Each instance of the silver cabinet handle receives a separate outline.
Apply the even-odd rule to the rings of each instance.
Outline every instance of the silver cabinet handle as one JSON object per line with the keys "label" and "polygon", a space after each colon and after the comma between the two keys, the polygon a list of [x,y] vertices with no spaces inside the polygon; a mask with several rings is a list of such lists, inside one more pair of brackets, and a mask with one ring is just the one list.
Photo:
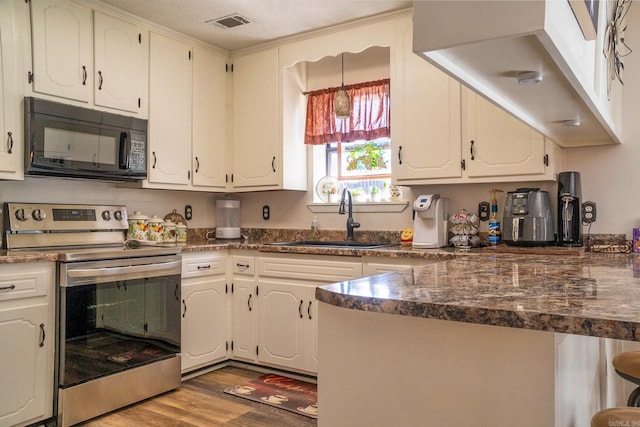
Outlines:
{"label": "silver cabinet handle", "polygon": [[300,300],[299,309],[299,314],[300,318],[303,318],[302,310],[303,300]]}
{"label": "silver cabinet handle", "polygon": [[247,263],[245,263],[237,262],[236,265],[237,266],[239,270],[245,270],[249,268],[251,266]]}
{"label": "silver cabinet handle", "polygon": [[86,85],[87,77],[87,71],[86,66],[83,65],[82,67],[83,77],[82,85]]}
{"label": "silver cabinet handle", "polygon": [[184,309],[182,316],[184,318],[186,314],[187,310],[186,302],[184,298],[182,301],[182,302]]}
{"label": "silver cabinet handle", "polygon": [[308,307],[307,309],[308,319],[311,320],[312,320],[312,318],[310,310],[312,305],[312,301],[309,301]]}
{"label": "silver cabinet handle", "polygon": [[0,287],[0,291],[4,291],[13,290],[17,287],[13,284],[12,285]]}
{"label": "silver cabinet handle", "polygon": [[211,265],[207,264],[209,265],[201,266],[197,266],[197,270],[207,270],[211,268]]}
{"label": "silver cabinet handle", "polygon": [[103,78],[103,76],[100,70],[99,72],[98,70],[99,82],[98,90],[102,90]]}
{"label": "silver cabinet handle", "polygon": [[252,311],[251,301],[252,297],[252,294],[249,294],[248,301],[248,303],[247,301],[249,311]]}
{"label": "silver cabinet handle", "polygon": [[195,158],[196,164],[195,173],[198,173],[199,171],[199,160],[197,156]]}

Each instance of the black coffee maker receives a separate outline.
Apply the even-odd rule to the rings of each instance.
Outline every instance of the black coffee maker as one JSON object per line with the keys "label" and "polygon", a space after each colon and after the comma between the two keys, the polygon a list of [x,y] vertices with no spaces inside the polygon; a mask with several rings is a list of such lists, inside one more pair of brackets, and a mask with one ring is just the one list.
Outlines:
{"label": "black coffee maker", "polygon": [[580,172],[560,172],[558,178],[558,217],[557,215],[558,223],[558,244],[564,246],[582,246],[582,232],[581,203],[582,197],[580,176]]}

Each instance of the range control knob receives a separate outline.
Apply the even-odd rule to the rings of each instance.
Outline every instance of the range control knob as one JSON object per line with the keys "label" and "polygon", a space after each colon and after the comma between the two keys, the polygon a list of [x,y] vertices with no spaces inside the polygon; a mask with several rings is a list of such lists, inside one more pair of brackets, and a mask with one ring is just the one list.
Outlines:
{"label": "range control knob", "polygon": [[101,215],[104,220],[107,221],[111,220],[111,215],[109,211],[108,210],[104,210]]}
{"label": "range control knob", "polygon": [[43,221],[46,216],[46,214],[39,209],[35,209],[34,211],[33,209],[32,215],[33,219],[37,221]]}
{"label": "range control knob", "polygon": [[26,211],[22,208],[18,209],[17,209],[15,213],[15,216],[17,220],[22,222],[25,221],[31,217],[25,212]]}
{"label": "range control knob", "polygon": [[120,221],[122,220],[122,211],[118,210],[115,210],[113,214],[115,220]]}

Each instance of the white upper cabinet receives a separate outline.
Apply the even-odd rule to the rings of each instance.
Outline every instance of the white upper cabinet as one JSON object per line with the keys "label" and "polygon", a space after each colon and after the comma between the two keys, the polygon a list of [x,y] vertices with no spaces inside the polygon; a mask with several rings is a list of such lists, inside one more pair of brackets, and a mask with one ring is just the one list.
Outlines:
{"label": "white upper cabinet", "polygon": [[542,175],[546,172],[545,157],[545,139],[543,135],[475,93],[469,89],[465,89],[466,124],[465,129],[466,133],[464,141],[465,163],[468,177],[494,177],[520,175]]}
{"label": "white upper cabinet", "polygon": [[278,110],[279,86],[278,48],[267,50],[233,58],[233,188],[278,188],[280,181],[279,176],[282,167],[279,146],[279,128],[278,121],[280,117]]}
{"label": "white upper cabinet", "polygon": [[149,86],[150,96],[148,142],[148,182],[156,184],[172,184],[189,185],[191,180],[191,136],[192,74],[191,47],[182,42],[151,31],[150,36],[150,67]]}
{"label": "white upper cabinet", "polygon": [[401,28],[396,45],[392,52],[392,87],[391,99],[392,145],[394,149],[393,175],[398,184],[408,184],[415,180],[431,178],[458,178],[462,176],[461,157],[461,125],[460,84],[434,66],[419,58],[412,51],[412,28],[407,18],[407,25]]}
{"label": "white upper cabinet", "polygon": [[88,104],[94,106],[116,110],[118,114],[147,116],[148,70],[148,33],[136,24],[96,11],[85,5],[68,0],[30,0],[33,54],[32,87],[35,96],[47,95]]}
{"label": "white upper cabinet", "polygon": [[140,113],[146,106],[146,96],[144,92],[146,87],[148,72],[148,46],[147,33],[136,25],[96,11],[94,15],[94,38],[95,76],[94,95],[95,105],[121,110],[125,112]]}
{"label": "white upper cabinet", "polygon": [[193,48],[193,135],[192,182],[194,186],[224,190],[227,185],[227,180],[226,101],[226,85],[227,75],[226,71],[227,57],[198,47]]}
{"label": "white upper cabinet", "polygon": [[142,185],[153,188],[206,191],[227,191],[227,170],[226,73],[227,55],[192,45],[151,31],[150,38],[150,80],[149,151],[148,180]]}
{"label": "white upper cabinet", "polygon": [[20,27],[28,23],[28,7],[22,2],[14,0],[0,1],[0,179],[22,179],[23,145],[23,117],[21,109],[23,95],[22,90],[22,39],[20,31]]}
{"label": "white upper cabinet", "polygon": [[33,58],[33,88],[34,92],[80,101],[86,103],[90,102],[93,84],[92,79],[93,73],[91,9],[83,5],[67,0],[31,0],[31,7]]}

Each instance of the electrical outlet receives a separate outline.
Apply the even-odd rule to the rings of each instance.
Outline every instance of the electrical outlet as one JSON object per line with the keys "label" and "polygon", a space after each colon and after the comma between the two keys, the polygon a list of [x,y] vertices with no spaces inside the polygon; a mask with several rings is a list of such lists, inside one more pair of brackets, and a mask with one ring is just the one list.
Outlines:
{"label": "electrical outlet", "polygon": [[480,220],[481,221],[485,221],[489,220],[490,216],[490,206],[489,202],[483,201],[479,203],[478,208],[478,216]]}
{"label": "electrical outlet", "polygon": [[597,214],[596,213],[596,203],[591,201],[587,201],[583,203],[581,208],[582,212],[582,220],[583,224],[590,224],[596,221]]}
{"label": "electrical outlet", "polygon": [[262,209],[262,212],[263,220],[266,220],[265,221],[270,219],[270,206],[268,205],[264,205]]}
{"label": "electrical outlet", "polygon": [[192,206],[187,204],[186,206],[185,204],[185,216],[184,216],[186,220],[191,220],[192,218],[193,213],[192,210]]}

